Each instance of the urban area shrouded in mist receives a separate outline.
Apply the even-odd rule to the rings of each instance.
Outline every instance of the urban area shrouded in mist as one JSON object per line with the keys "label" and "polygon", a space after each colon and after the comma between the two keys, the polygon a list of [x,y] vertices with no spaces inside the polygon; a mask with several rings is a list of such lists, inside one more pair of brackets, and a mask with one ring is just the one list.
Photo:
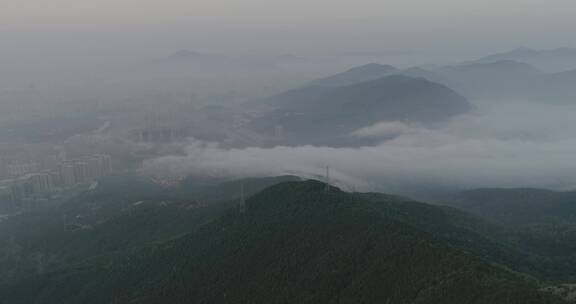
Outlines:
{"label": "urban area shrouded in mist", "polygon": [[405,1],[251,0],[138,1],[0,0],[0,304],[240,303],[549,304],[576,303],[576,34],[576,3],[565,0],[409,0]]}

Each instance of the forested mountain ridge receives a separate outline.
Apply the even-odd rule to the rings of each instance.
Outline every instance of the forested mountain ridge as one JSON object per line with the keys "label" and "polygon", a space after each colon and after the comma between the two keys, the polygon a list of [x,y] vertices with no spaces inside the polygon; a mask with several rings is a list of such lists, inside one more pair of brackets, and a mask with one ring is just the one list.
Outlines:
{"label": "forested mountain ridge", "polygon": [[[139,250],[106,266],[87,271],[79,269],[50,274],[44,280],[38,279],[12,286],[4,298],[19,299],[9,303],[72,303],[304,303],[481,303],[553,303],[546,296],[537,291],[537,286],[524,278],[457,249],[425,232],[386,216],[376,210],[364,199],[332,187],[327,192],[325,184],[314,181],[284,183],[268,188],[249,199],[244,208],[236,208],[217,220],[185,236]],[[70,285],[70,278],[76,284]]]}
{"label": "forested mountain ridge", "polygon": [[576,191],[557,191],[542,189],[526,188],[504,189],[496,189],[479,189],[471,190],[459,193],[453,200],[451,205],[502,224],[518,226],[539,224],[564,223],[569,223],[576,224]]}

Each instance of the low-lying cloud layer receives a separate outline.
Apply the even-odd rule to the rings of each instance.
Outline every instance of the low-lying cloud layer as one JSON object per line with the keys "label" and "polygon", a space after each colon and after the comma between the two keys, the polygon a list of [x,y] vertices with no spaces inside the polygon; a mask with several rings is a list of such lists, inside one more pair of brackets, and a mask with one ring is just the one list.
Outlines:
{"label": "low-lying cloud layer", "polygon": [[166,156],[146,162],[146,170],[156,173],[240,176],[276,175],[290,173],[297,173],[310,176],[323,174],[326,166],[331,166],[332,175],[342,186],[357,187],[363,190],[377,190],[410,193],[412,189],[425,188],[459,189],[483,187],[542,187],[560,189],[576,189],[576,105],[553,105],[517,102],[493,102],[480,104],[478,112],[472,115],[462,116],[447,123],[433,128],[425,128],[397,123],[382,123],[355,132],[352,136],[366,136],[374,138],[393,138],[378,145],[355,148],[338,148],[309,146],[264,148],[224,149],[215,144],[194,142],[186,147],[186,156]]}

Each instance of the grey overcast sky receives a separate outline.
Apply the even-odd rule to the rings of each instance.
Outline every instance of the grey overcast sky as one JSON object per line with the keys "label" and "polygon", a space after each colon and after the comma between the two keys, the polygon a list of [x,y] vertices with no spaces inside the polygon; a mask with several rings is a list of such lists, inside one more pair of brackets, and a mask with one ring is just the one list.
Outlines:
{"label": "grey overcast sky", "polygon": [[0,56],[34,56],[41,53],[47,56],[69,56],[73,58],[75,54],[130,54],[153,55],[182,48],[223,52],[314,53],[400,49],[479,53],[519,46],[539,47],[576,46],[576,35],[572,32],[576,26],[576,0],[322,0],[6,0],[0,0]]}

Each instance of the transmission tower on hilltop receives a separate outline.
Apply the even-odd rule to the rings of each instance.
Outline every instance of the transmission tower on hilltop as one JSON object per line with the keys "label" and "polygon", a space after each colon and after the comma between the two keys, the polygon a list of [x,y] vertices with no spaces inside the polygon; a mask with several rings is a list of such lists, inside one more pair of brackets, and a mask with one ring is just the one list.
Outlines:
{"label": "transmission tower on hilltop", "polygon": [[326,166],[325,185],[325,191],[327,194],[330,190],[330,167],[328,166]]}

